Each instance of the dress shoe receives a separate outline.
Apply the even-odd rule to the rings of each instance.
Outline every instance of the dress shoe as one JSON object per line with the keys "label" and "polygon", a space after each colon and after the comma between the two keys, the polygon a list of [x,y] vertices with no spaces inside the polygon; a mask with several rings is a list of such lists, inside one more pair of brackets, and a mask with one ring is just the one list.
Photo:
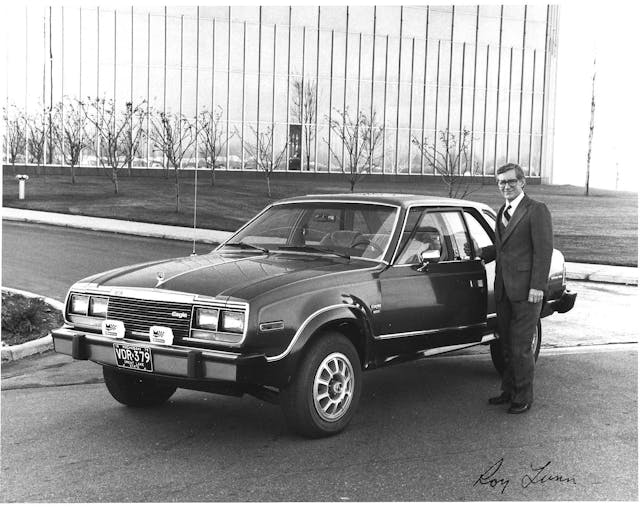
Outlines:
{"label": "dress shoe", "polygon": [[508,413],[513,414],[518,414],[523,413],[529,410],[532,404],[528,403],[512,403],[508,409]]}
{"label": "dress shoe", "polygon": [[490,398],[488,401],[490,405],[497,405],[506,404],[511,402],[511,397],[508,393],[502,392],[499,396]]}

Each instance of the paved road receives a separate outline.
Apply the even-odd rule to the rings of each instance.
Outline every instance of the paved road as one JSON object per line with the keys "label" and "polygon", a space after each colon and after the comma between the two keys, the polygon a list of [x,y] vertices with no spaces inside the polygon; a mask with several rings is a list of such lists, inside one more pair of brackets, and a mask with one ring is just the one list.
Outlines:
{"label": "paved road", "polygon": [[[8,286],[63,300],[70,285],[83,277],[117,267],[152,260],[191,255],[193,244],[186,242],[115,234],[43,225],[2,221],[2,285]],[[206,253],[212,249],[211,245],[199,244],[196,249],[197,253]]]}
{"label": "paved road", "polygon": [[[70,285],[83,277],[115,267],[151,260],[188,255],[192,252],[192,244],[182,242],[57,227],[4,221],[3,226],[2,269],[3,285],[28,291],[63,300]],[[564,315],[555,315],[545,320],[543,326],[543,346],[559,346],[612,343],[637,342],[637,324],[634,319],[638,302],[638,287],[593,283],[571,282],[571,287],[579,292],[576,308]],[[197,253],[205,253],[211,250],[211,245],[197,245]]]}
{"label": "paved road", "polygon": [[[499,382],[486,355],[434,358],[366,373],[361,404],[348,430],[333,439],[305,440],[288,433],[279,408],[248,397],[239,399],[179,390],[165,407],[143,410],[125,408],[113,400],[100,382],[99,366],[52,354],[3,369],[2,414],[2,474],[0,502],[333,501],[637,500],[637,353],[628,345],[625,350],[559,354],[551,349],[543,352],[536,373],[536,400],[531,412],[518,416],[507,415],[503,408],[486,405],[486,397],[498,390]],[[492,475],[491,468],[502,460],[502,467]],[[484,474],[485,484],[475,482]],[[546,467],[537,475],[532,469]]]}

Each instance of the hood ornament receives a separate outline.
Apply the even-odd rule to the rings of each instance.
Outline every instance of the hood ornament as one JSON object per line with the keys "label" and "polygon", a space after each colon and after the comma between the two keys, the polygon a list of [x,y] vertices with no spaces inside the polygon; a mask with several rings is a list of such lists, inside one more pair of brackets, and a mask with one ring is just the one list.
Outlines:
{"label": "hood ornament", "polygon": [[165,272],[163,271],[158,271],[156,274],[157,283],[156,287],[162,284],[165,279]]}

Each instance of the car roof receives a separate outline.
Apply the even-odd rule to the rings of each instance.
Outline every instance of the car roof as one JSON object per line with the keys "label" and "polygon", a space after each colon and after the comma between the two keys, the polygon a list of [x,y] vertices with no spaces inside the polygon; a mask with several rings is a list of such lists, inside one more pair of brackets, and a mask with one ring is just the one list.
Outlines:
{"label": "car roof", "polygon": [[279,204],[295,202],[329,201],[342,202],[359,202],[383,204],[398,206],[405,208],[412,206],[440,206],[471,207],[490,209],[486,204],[467,200],[425,195],[396,193],[341,193],[339,194],[312,194],[288,198],[277,201],[275,204]]}

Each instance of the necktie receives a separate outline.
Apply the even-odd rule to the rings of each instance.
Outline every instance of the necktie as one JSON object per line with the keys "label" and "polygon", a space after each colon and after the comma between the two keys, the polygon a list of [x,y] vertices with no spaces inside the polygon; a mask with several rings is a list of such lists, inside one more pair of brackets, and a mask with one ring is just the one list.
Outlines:
{"label": "necktie", "polygon": [[511,207],[510,205],[508,206],[507,206],[503,213],[502,219],[503,223],[503,224],[506,228],[508,224],[511,217],[511,215],[509,211]]}

